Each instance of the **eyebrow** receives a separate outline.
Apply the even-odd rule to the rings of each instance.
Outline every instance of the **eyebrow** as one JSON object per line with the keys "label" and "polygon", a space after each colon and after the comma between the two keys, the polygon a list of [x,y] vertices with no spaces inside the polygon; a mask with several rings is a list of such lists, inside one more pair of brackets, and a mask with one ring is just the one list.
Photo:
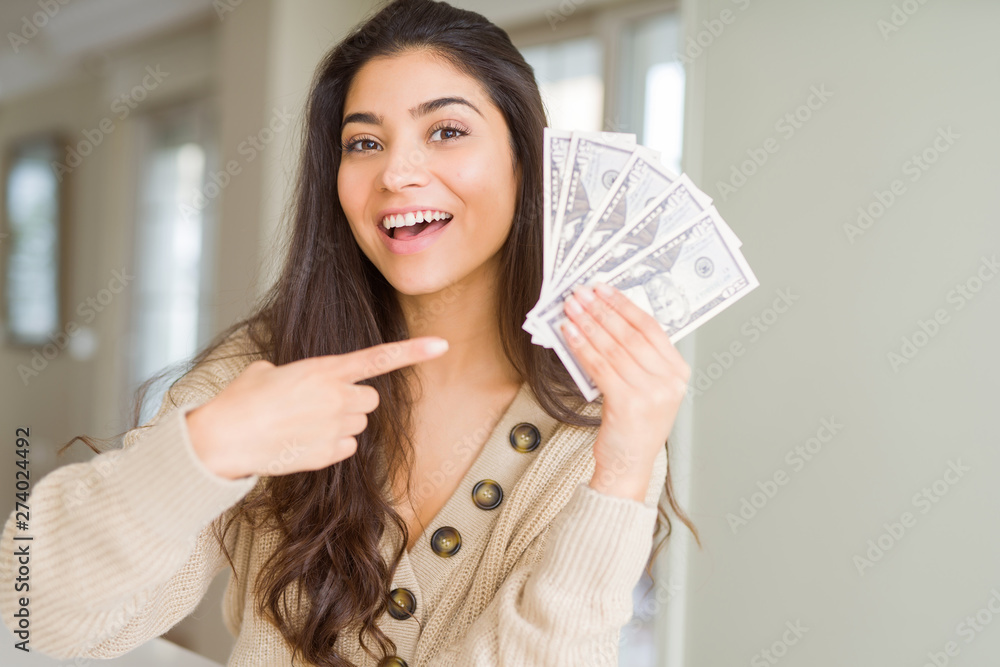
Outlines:
{"label": "eyebrow", "polygon": [[[411,117],[416,119],[446,106],[458,104],[468,106],[485,119],[482,113],[474,104],[462,97],[452,96],[454,97],[444,97],[424,102],[408,110]],[[364,123],[381,126],[384,120],[384,116],[370,112],[355,112],[345,117],[341,130],[348,124],[352,122]]]}

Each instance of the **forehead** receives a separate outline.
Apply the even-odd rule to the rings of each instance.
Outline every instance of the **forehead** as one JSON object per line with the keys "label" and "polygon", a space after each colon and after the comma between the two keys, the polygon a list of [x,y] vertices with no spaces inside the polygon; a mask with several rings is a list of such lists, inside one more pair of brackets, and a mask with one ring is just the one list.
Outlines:
{"label": "forehead", "polygon": [[[442,56],[422,49],[393,56],[383,56],[370,60],[356,74],[350,85],[345,99],[344,118],[351,114],[361,112],[373,112],[388,118],[410,118],[409,110],[426,101],[444,97],[463,97],[473,104],[487,117],[492,113],[500,113],[492,104],[479,82],[454,66]],[[461,115],[478,116],[474,110],[466,106],[456,105],[448,108]]]}

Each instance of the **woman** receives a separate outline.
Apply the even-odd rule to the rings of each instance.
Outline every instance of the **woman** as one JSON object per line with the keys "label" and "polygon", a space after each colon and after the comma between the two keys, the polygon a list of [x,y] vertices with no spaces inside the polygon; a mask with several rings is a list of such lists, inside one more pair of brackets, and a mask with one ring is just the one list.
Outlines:
{"label": "woman", "polygon": [[[619,630],[631,615],[631,595],[659,527],[658,501],[665,482],[670,506],[690,528],[670,493],[666,444],[691,371],[653,319],[620,293],[584,290],[564,305],[576,329],[574,352],[603,392],[602,401],[586,404],[553,351],[533,345],[520,327],[541,286],[542,103],[532,71],[503,32],[480,15],[428,0],[399,0],[388,5],[334,48],[319,66],[309,98],[290,249],[283,273],[257,312],[231,327],[194,359],[149,424],[126,433],[125,447],[54,471],[34,488],[33,638],[38,648],[57,657],[114,657],[163,632],[192,611],[227,560],[233,571],[222,612],[237,641],[229,665],[517,665],[616,664]],[[4,621],[13,628],[14,595],[3,586]],[[13,553],[13,522],[3,533],[4,554]],[[5,554],[4,575],[16,567]]]}

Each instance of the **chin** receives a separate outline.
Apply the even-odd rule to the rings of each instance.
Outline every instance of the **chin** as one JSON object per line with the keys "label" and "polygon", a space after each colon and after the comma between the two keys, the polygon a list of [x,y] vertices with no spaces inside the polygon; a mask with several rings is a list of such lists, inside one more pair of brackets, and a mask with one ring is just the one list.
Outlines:
{"label": "chin", "polygon": [[445,290],[459,280],[459,276],[451,273],[423,270],[416,266],[414,270],[403,272],[393,271],[387,275],[383,273],[387,280],[397,292],[410,296],[433,294]]}

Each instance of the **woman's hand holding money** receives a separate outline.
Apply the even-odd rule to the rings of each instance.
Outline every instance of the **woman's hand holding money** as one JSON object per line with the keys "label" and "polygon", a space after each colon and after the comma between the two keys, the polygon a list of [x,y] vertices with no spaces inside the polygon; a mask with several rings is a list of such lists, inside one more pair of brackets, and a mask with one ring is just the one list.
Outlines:
{"label": "woman's hand holding money", "polygon": [[618,290],[596,282],[594,289],[580,285],[563,304],[568,320],[561,329],[574,355],[604,395],[602,424],[594,445],[595,470],[590,483],[591,489],[644,502],[655,459],[671,431],[691,375],[691,369],[655,319]]}

